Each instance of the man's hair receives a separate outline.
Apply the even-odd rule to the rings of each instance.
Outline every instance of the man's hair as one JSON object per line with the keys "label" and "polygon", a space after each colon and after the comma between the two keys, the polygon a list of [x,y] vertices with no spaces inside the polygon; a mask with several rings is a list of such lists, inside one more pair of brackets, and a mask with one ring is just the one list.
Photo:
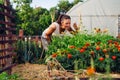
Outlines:
{"label": "man's hair", "polygon": [[63,14],[61,14],[58,18],[56,22],[61,25],[61,21],[65,19],[71,19],[69,15]]}

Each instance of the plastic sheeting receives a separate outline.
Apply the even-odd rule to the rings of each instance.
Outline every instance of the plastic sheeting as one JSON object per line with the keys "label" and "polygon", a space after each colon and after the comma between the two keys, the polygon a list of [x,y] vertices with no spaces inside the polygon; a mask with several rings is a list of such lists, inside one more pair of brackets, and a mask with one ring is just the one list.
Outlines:
{"label": "plastic sheeting", "polygon": [[93,31],[94,28],[100,28],[101,30],[106,29],[108,29],[109,33],[114,36],[116,37],[118,34],[118,17],[120,14],[120,0],[89,0],[87,1],[82,3],[80,2],[71,8],[66,14],[67,14],[71,16],[71,19],[72,25],[75,21],[77,24],[77,25],[81,26],[81,30],[87,30],[89,32]]}

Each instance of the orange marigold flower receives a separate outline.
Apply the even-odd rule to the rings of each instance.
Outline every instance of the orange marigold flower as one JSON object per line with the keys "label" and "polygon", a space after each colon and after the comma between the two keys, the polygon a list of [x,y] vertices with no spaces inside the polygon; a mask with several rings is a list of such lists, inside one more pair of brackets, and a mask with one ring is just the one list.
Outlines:
{"label": "orange marigold flower", "polygon": [[90,76],[94,74],[95,74],[95,68],[90,67],[88,68],[87,69],[87,74]]}
{"label": "orange marigold flower", "polygon": [[86,43],[85,46],[88,46],[86,47],[90,46],[90,43]]}
{"label": "orange marigold flower", "polygon": [[104,59],[105,58],[101,57],[100,56],[99,61],[103,61]]}
{"label": "orange marigold flower", "polygon": [[87,49],[87,46],[83,46],[82,49],[85,49],[83,50]]}
{"label": "orange marigold flower", "polygon": [[120,48],[120,45],[117,45],[118,48]]}
{"label": "orange marigold flower", "polygon": [[116,41],[113,43],[116,45],[120,44]]}
{"label": "orange marigold flower", "polygon": [[108,43],[112,43],[112,40],[108,40]]}
{"label": "orange marigold flower", "polygon": [[105,49],[101,50],[105,53],[107,53],[107,49]]}
{"label": "orange marigold flower", "polygon": [[52,56],[52,58],[56,58],[57,57],[57,53],[53,53]]}
{"label": "orange marigold flower", "polygon": [[114,44],[115,47],[119,48],[119,45],[118,44]]}
{"label": "orange marigold flower", "polygon": [[81,53],[85,52],[85,49],[81,49],[79,50],[80,52]]}
{"label": "orange marigold flower", "polygon": [[70,46],[68,47],[70,48],[74,48],[76,47],[72,45]]}
{"label": "orange marigold flower", "polygon": [[118,51],[120,51],[120,48],[118,48]]}
{"label": "orange marigold flower", "polygon": [[72,56],[69,52],[69,54],[67,54],[67,58],[70,59],[72,58]]}
{"label": "orange marigold flower", "polygon": [[100,50],[100,46],[96,46],[96,50]]}
{"label": "orange marigold flower", "polygon": [[102,42],[98,42],[96,44],[98,45]]}
{"label": "orange marigold flower", "polygon": [[112,56],[112,58],[114,61],[117,57],[116,56]]}

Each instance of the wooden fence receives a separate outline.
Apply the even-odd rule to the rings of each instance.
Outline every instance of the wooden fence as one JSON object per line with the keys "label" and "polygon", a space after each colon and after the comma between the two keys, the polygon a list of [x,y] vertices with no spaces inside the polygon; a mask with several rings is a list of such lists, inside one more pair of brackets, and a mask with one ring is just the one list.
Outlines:
{"label": "wooden fence", "polygon": [[16,29],[12,27],[16,26],[14,25],[16,24],[12,23],[12,19],[16,18],[13,16],[12,15],[13,11],[11,7],[10,9],[10,4],[9,0],[4,0],[4,4],[0,4],[0,73],[4,71],[7,71],[10,75],[11,71],[11,68],[17,64],[13,64],[12,61],[12,57],[15,55],[14,50],[13,44],[16,40],[16,35],[13,34],[14,31],[15,33]]}

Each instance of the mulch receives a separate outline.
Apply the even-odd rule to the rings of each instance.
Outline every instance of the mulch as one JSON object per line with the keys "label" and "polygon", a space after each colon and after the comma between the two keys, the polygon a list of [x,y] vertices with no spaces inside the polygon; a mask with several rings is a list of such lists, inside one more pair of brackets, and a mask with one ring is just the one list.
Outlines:
{"label": "mulch", "polygon": [[[24,80],[55,80],[53,79],[62,80],[75,80],[75,74],[74,74],[71,72],[66,71],[62,71],[54,70],[50,72],[50,75],[48,74],[47,67],[45,64],[34,64],[27,63],[23,64],[19,64],[16,66],[12,68],[12,73],[16,73],[17,74]],[[112,76],[114,78],[120,78],[120,74],[110,74],[110,76]],[[85,75],[87,74],[81,74],[77,76],[83,78],[87,78],[89,77]],[[120,79],[116,79],[116,80],[120,80]],[[89,79],[84,79],[87,80]],[[69,79],[70,78],[72,79]]]}

